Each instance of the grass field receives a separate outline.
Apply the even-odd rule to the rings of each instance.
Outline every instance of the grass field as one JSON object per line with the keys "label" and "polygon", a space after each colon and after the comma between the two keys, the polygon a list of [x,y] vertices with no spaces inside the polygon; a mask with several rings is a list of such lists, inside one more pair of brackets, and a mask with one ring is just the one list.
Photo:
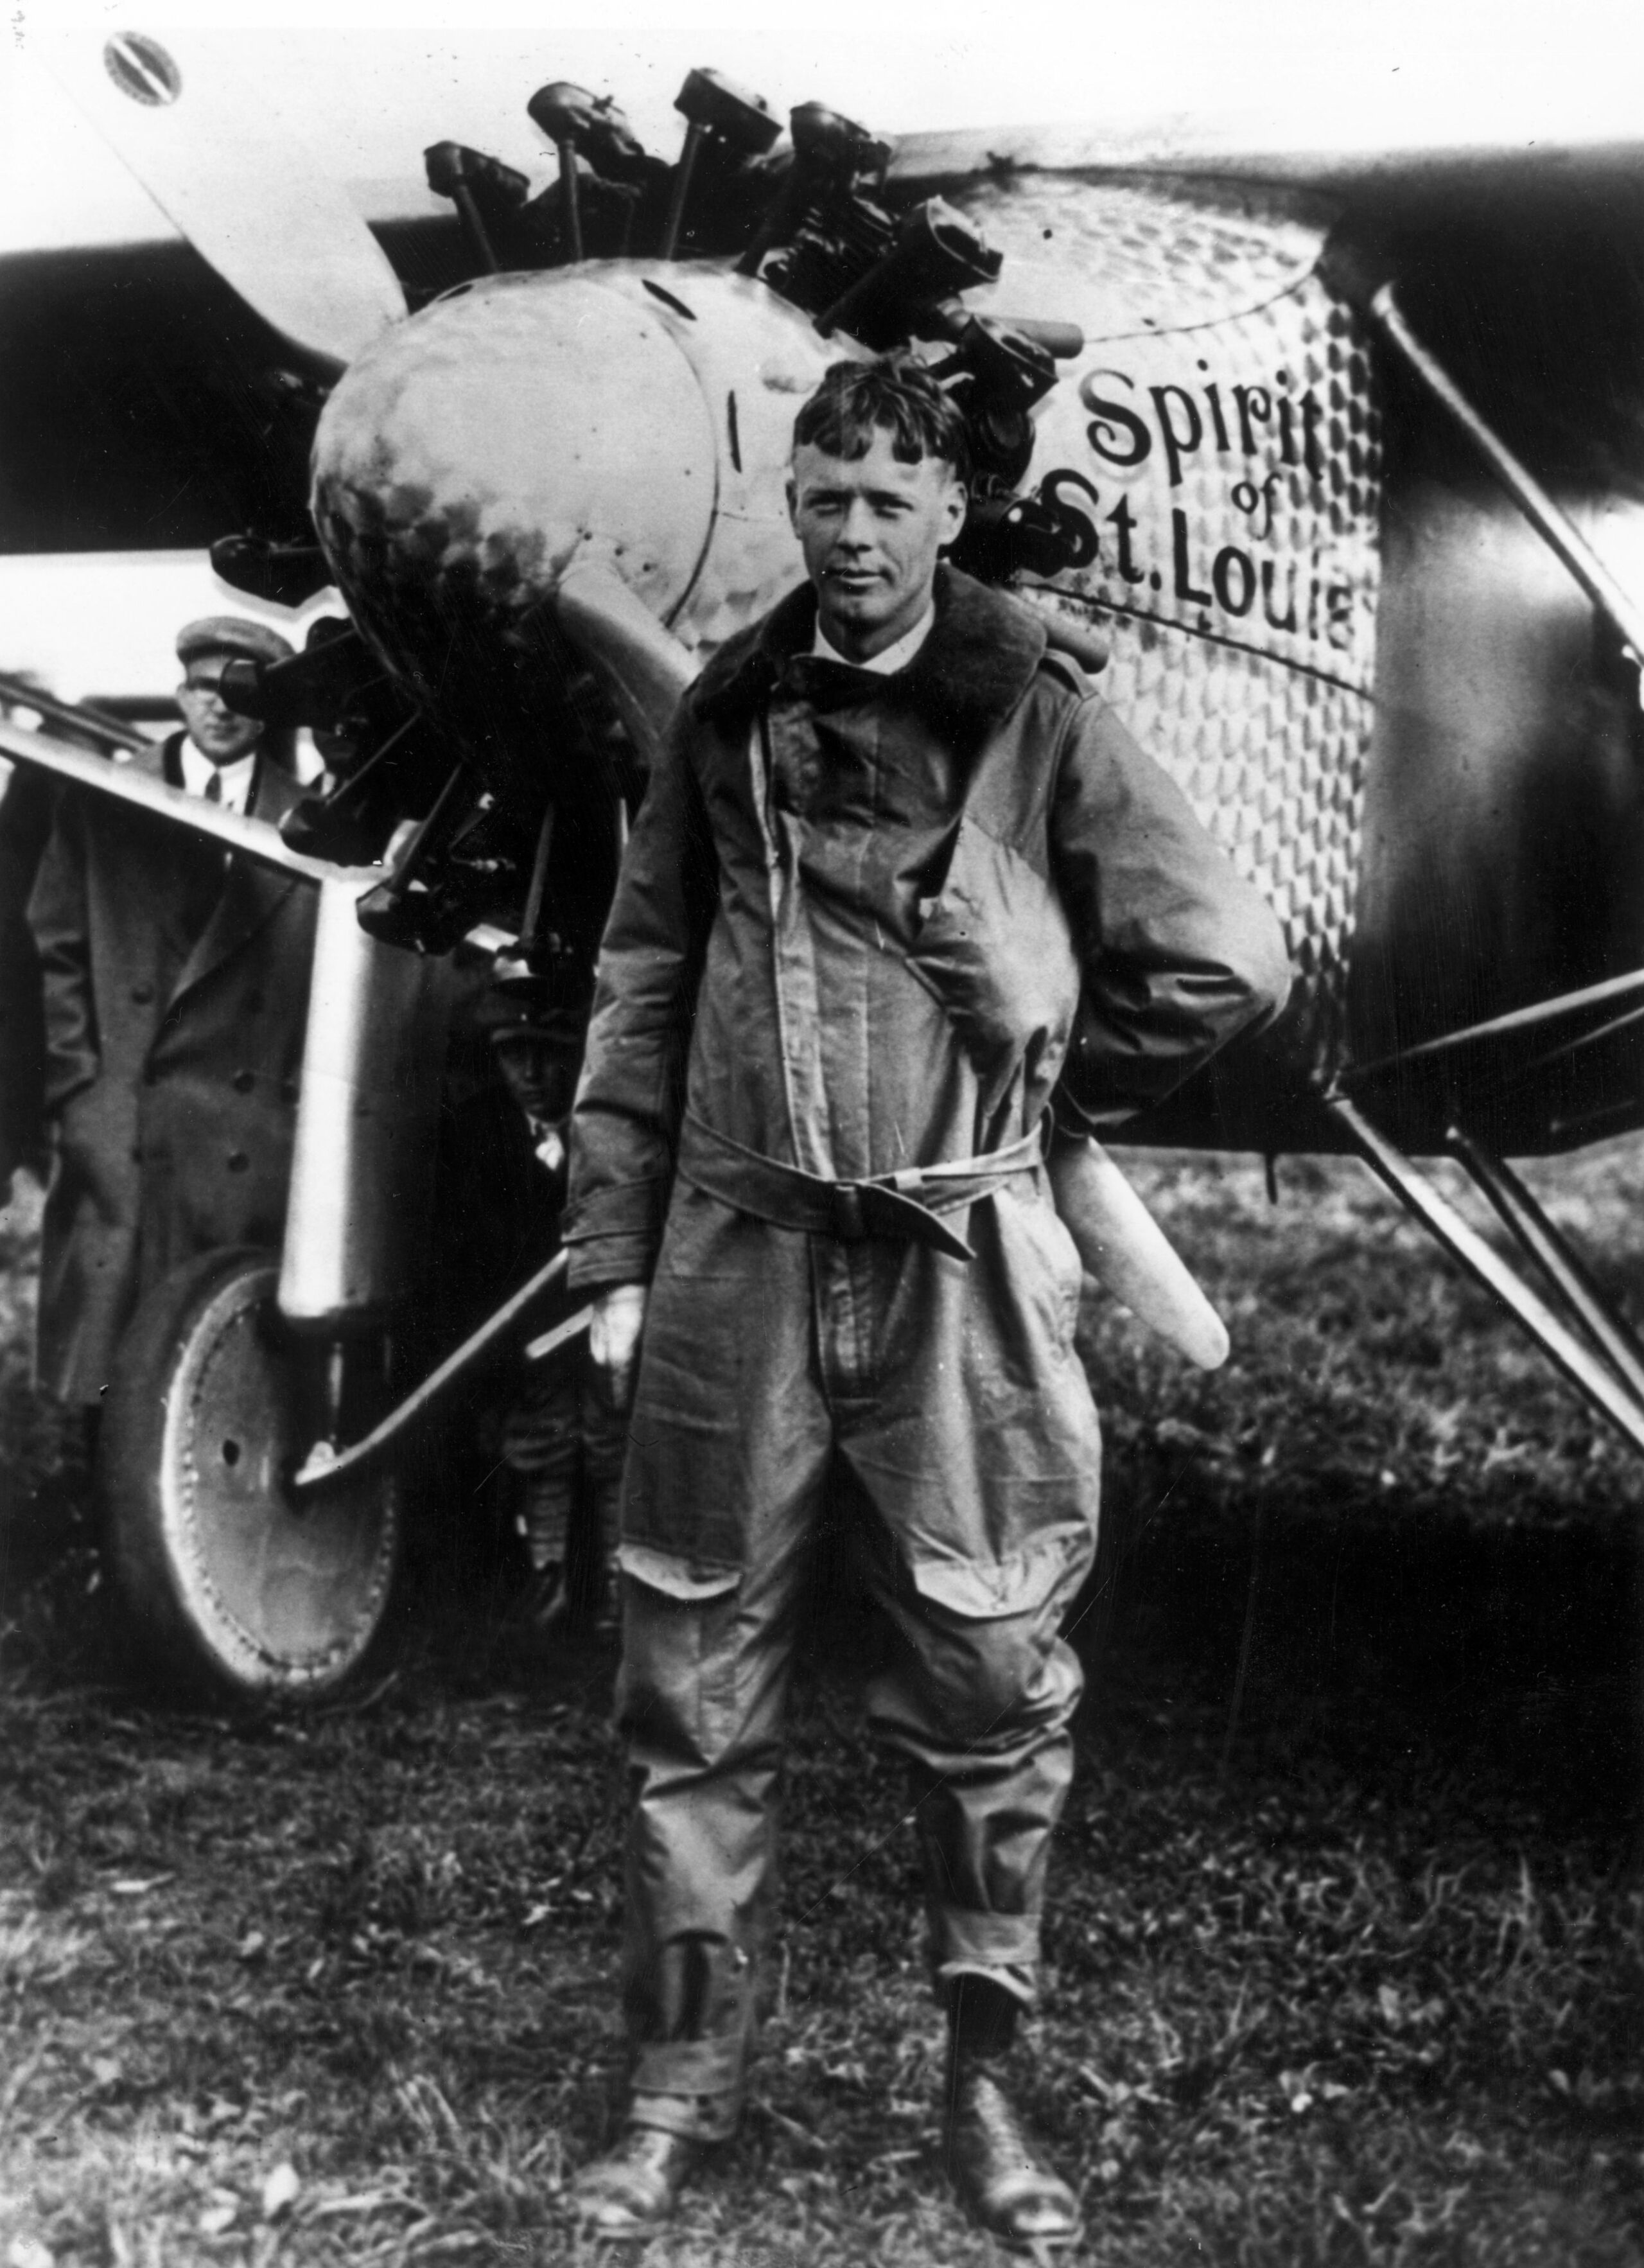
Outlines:
{"label": "grass field", "polygon": [[[1091,2263],[1603,2267],[1644,2261],[1644,1897],[1640,1886],[1638,1468],[1353,1167],[1287,1163],[1276,1213],[1254,1168],[1154,1158],[1136,1174],[1231,1320],[1236,1358],[1215,1377],[1189,1375],[1112,1311],[1086,1316],[1111,1459],[1103,1557],[1075,1633],[1091,1669],[1079,1777],[1053,1878],[1049,1992],[1024,2065],[1031,2109],[1086,2201]],[[622,1778],[606,1719],[613,1661],[596,1646],[531,1665],[499,1643],[500,1585],[478,1562],[437,1554],[385,1683],[311,1718],[237,1719],[164,1706],[112,1669],[72,1447],[26,1386],[28,1219],[11,1217],[0,1243],[0,2262],[11,2268],[577,2261],[557,2211],[562,2176],[598,2145],[620,2073],[614,2000]],[[941,2035],[922,1981],[919,1895],[898,1775],[860,1747],[848,1689],[822,1676],[804,1695],[795,1734],[777,1991],[745,2132],[643,2268],[964,2268],[1004,2257],[959,2217],[941,2175],[933,2104]],[[1635,1141],[1535,1171],[1625,1304],[1644,1315],[1644,1146]],[[849,1649],[849,1602],[833,1602],[825,1652]]]}

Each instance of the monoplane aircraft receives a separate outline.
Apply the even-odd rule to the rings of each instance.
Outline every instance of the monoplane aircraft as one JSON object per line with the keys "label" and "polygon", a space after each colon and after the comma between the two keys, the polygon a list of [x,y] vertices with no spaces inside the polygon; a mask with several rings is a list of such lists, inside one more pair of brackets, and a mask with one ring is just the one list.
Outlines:
{"label": "monoplane aircraft", "polygon": [[[174,225],[166,240],[0,263],[3,540],[10,549],[205,543],[229,585],[292,608],[334,585],[348,606],[291,663],[237,669],[239,705],[327,733],[334,777],[275,832],[200,806],[41,731],[0,728],[0,754],[153,808],[314,883],[323,905],[284,1252],[216,1256],[138,1314],[110,1393],[104,1484],[122,1590],[159,1650],[233,1690],[312,1695],[350,1674],[380,1627],[400,1544],[395,1462],[472,1370],[506,1345],[558,1359],[579,1331],[550,1264],[424,1378],[385,1361],[421,1228],[451,954],[489,952],[539,1019],[575,1032],[622,841],[658,732],[705,657],[797,579],[782,486],[794,411],[833,359],[901,346],[928,359],[965,411],[977,471],[958,564],[1014,592],[1101,686],[1286,922],[1297,984],[1281,1027],[1222,1058],[1123,1140],[1358,1155],[1521,1322],[1596,1410],[1644,1450],[1644,1350],[1507,1164],[1644,1123],[1644,612],[1626,583],[1624,550],[1644,479],[1644,286],[1637,255],[1640,145],[1328,156],[1071,129],[879,136],[818,97],[782,115],[717,69],[692,69],[679,92],[684,147],[669,159],[642,147],[609,90],[552,79],[518,97],[555,169],[545,184],[487,148],[433,142],[417,197],[349,202],[174,40],[134,30],[55,47],[59,83]],[[1218,1359],[1221,1328],[1099,1152],[1063,1193],[1090,1266],[1200,1360]],[[1541,1278],[1532,1286],[1412,1161],[1458,1159]]]}

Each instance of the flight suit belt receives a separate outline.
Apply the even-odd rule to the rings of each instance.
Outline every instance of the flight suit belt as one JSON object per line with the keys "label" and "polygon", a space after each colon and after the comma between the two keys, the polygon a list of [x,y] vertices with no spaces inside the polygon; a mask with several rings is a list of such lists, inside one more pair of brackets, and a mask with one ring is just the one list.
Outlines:
{"label": "flight suit belt", "polygon": [[918,1242],[968,1263],[974,1249],[938,1216],[943,1212],[962,1210],[987,1197],[999,1182],[1038,1166],[1043,1152],[1038,1129],[1002,1150],[929,1167],[907,1169],[872,1179],[839,1180],[811,1174],[738,1145],[687,1113],[682,1132],[677,1174],[689,1185],[737,1211],[782,1227],[855,1243],[872,1237]]}

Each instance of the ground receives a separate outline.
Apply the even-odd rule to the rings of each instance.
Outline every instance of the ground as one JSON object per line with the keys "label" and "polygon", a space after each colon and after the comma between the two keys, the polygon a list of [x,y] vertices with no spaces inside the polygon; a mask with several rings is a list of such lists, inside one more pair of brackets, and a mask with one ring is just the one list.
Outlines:
{"label": "ground", "polygon": [[[1441,2263],[1583,2268],[1644,2261],[1637,1464],[1354,1167],[1286,1161],[1275,1211],[1258,1167],[1153,1157],[1134,1172],[1233,1325],[1234,1360],[1214,1377],[1188,1373],[1120,1313],[1090,1305],[1083,1340],[1108,1425],[1108,1516],[1099,1570],[1074,1633],[1091,1671],[1076,1787],[1053,1875],[1049,1992],[1024,2066],[1031,2110],[1085,2199],[1088,2259],[1122,2268]],[[361,1693],[307,1717],[236,1717],[166,1702],[118,1668],[86,1534],[77,1445],[27,1387],[29,1205],[21,1204],[0,1236],[0,2258],[11,2268],[578,2261],[557,2211],[562,2176],[598,2144],[620,2074],[615,2012],[622,1778],[607,1719],[613,1659],[597,1642],[535,1663],[503,1642],[507,1572],[435,1555],[401,1614],[397,1654]],[[941,2173],[933,2102],[941,2036],[922,1982],[920,1903],[897,1775],[862,1754],[847,1686],[823,1676],[802,1698],[790,1783],[780,1963],[745,2132],[642,2268],[964,2268],[1004,2257],[959,2217]],[[1644,1313],[1644,1145],[1633,1139],[1533,1173],[1630,1312]],[[833,1602],[825,1651],[849,1657],[849,1601]]]}

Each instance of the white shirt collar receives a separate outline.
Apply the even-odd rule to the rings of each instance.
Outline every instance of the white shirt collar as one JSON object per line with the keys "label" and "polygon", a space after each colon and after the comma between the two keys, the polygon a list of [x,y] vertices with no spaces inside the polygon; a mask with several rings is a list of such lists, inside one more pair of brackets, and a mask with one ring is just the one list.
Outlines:
{"label": "white shirt collar", "polygon": [[183,785],[189,792],[203,798],[214,771],[221,777],[220,802],[223,807],[243,815],[248,806],[257,763],[257,752],[217,768],[185,735],[180,744],[180,754]]}
{"label": "white shirt collar", "polygon": [[867,661],[854,663],[839,652],[825,637],[818,616],[811,652],[812,656],[877,674],[892,674],[908,664],[922,645],[935,624],[936,613],[934,600],[918,622],[902,637]]}

